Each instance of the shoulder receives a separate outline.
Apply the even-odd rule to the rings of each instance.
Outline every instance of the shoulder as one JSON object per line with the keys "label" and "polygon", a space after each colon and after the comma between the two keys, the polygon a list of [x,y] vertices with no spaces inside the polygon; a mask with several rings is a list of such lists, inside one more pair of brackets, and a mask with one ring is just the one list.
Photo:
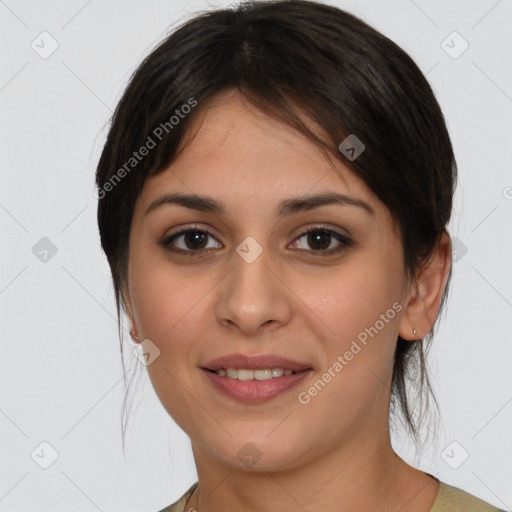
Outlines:
{"label": "shoulder", "polygon": [[506,512],[502,509],[499,509],[488,503],[460,489],[439,481],[439,491],[433,506],[429,512]]}
{"label": "shoulder", "polygon": [[[499,509],[484,501],[458,488],[452,486],[439,480],[439,491],[433,506],[429,512],[506,512],[502,509]],[[197,485],[197,481],[186,491],[184,495],[175,502],[158,512],[189,512],[184,510],[187,501],[194,491]]]}
{"label": "shoulder", "polygon": [[197,481],[189,488],[181,498],[172,504],[158,512],[188,512],[184,510],[187,501],[194,491],[197,485]]}

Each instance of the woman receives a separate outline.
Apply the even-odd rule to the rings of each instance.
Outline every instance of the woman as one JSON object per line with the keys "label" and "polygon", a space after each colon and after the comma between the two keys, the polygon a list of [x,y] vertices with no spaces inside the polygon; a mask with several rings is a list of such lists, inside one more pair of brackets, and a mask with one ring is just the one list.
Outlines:
{"label": "woman", "polygon": [[185,23],[154,50],[137,70],[117,108],[97,170],[98,218],[102,245],[111,267],[118,309],[129,315],[132,339],[142,345],[143,360],[162,406],[191,439],[199,481],[165,512],[239,510],[376,510],[410,512],[452,510],[499,510],[406,463],[392,449],[389,432],[389,414],[398,409],[415,437],[420,420],[406,390],[406,380],[416,378],[420,391],[430,392],[423,355],[446,297],[451,274],[451,245],[448,230],[457,169],[445,121],[430,87],[414,62],[395,44],[357,18],[334,7],[307,1],[248,2],[236,8],[206,12]]}

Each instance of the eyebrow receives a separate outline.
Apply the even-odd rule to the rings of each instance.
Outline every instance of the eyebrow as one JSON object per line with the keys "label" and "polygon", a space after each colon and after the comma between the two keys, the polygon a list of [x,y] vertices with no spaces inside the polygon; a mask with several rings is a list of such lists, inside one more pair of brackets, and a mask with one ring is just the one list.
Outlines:
{"label": "eyebrow", "polygon": [[[286,199],[280,202],[277,209],[277,214],[283,217],[300,212],[310,210],[321,206],[334,204],[338,205],[359,207],[371,215],[375,215],[373,208],[366,202],[360,199],[344,194],[330,192],[313,195],[307,195]],[[224,204],[210,197],[196,194],[169,193],[162,196],[152,202],[146,210],[145,215],[159,207],[166,204],[176,204],[186,208],[203,212],[223,215],[226,211]]]}

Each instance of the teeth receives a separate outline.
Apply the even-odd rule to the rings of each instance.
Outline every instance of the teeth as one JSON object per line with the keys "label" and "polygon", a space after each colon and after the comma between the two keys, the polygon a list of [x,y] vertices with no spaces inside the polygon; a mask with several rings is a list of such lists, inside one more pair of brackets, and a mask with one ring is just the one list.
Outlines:
{"label": "teeth", "polygon": [[290,369],[275,368],[271,369],[260,369],[256,370],[244,369],[237,369],[229,368],[227,369],[219,369],[214,372],[221,376],[227,376],[228,378],[237,379],[242,381],[257,380],[268,380],[275,377],[279,377],[285,375],[290,375],[296,373],[296,372]]}
{"label": "teeth", "polygon": [[234,369],[227,369],[226,371],[227,377],[235,379],[239,378],[238,377],[238,371]]}
{"label": "teeth", "polygon": [[254,377],[254,370],[240,369],[236,371],[238,375],[238,380],[245,381],[252,380]]}

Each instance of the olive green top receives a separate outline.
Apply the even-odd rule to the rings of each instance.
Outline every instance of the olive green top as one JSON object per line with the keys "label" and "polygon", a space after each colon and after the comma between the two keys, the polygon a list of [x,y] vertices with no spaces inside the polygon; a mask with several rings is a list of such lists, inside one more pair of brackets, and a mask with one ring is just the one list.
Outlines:
{"label": "olive green top", "polygon": [[[430,512],[507,512],[502,509],[499,509],[460,489],[449,485],[443,482],[439,481],[439,490],[436,499]],[[185,512],[185,506],[187,501],[197,486],[196,481],[179,500],[159,512]]]}

